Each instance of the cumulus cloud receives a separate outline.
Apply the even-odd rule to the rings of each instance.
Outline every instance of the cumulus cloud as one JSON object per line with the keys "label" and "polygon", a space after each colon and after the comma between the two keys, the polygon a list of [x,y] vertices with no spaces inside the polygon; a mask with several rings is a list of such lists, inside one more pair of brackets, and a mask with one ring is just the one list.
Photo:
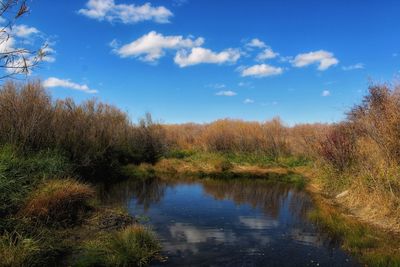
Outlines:
{"label": "cumulus cloud", "polygon": [[265,60],[274,58],[278,56],[280,54],[275,52],[270,48],[267,48],[262,51],[262,52],[257,55],[256,60],[260,61],[264,61]]}
{"label": "cumulus cloud", "polygon": [[[184,48],[189,48],[202,45],[205,39],[201,38],[194,39],[190,37],[184,39],[183,36],[165,36],[161,34],[154,31],[151,31],[138,39],[130,43],[126,44],[121,47],[115,47],[114,52],[121,57],[137,57],[144,61],[153,62],[165,55],[165,50],[176,50]],[[114,46],[118,44],[116,41],[111,42]]]}
{"label": "cumulus cloud", "polygon": [[186,50],[182,50],[178,51],[174,59],[175,63],[181,67],[185,67],[198,64],[205,63],[221,64],[226,63],[233,63],[237,61],[240,57],[240,53],[238,50],[229,48],[224,50],[220,52],[213,52],[212,50],[200,47],[195,47],[190,50],[190,52]]}
{"label": "cumulus cloud", "polygon": [[297,55],[292,61],[292,65],[295,67],[304,67],[313,64],[318,64],[318,70],[322,71],[327,69],[332,66],[336,65],[340,62],[339,61],[338,59],[334,57],[333,53],[322,50],[311,52]]}
{"label": "cumulus cloud", "polygon": [[76,90],[91,94],[99,92],[96,90],[91,89],[85,84],[80,84],[69,81],[71,80],[65,79],[61,79],[54,77],[50,77],[43,82],[43,86],[47,88],[60,87]]}
{"label": "cumulus cloud", "polygon": [[225,91],[220,91],[215,94],[218,96],[233,96],[237,95],[237,93],[233,91],[229,90]]}
{"label": "cumulus cloud", "polygon": [[259,39],[257,38],[255,38],[250,41],[251,42],[246,43],[245,47],[249,50],[253,50],[253,48],[262,49],[262,53],[261,51],[256,57],[256,60],[259,61],[263,61],[265,60],[274,58],[278,56],[280,54],[273,51],[272,48]]}
{"label": "cumulus cloud", "polygon": [[264,77],[282,74],[283,73],[283,69],[279,67],[275,67],[267,64],[257,64],[259,65],[254,65],[250,67],[246,67],[241,69],[241,76],[244,77],[248,76],[259,77]]}
{"label": "cumulus cloud", "polygon": [[331,92],[328,90],[323,90],[321,94],[323,97],[326,97],[331,95]]}
{"label": "cumulus cloud", "polygon": [[245,104],[253,104],[255,101],[253,99],[247,98],[242,102]]}
{"label": "cumulus cloud", "polygon": [[18,37],[25,38],[35,34],[38,34],[39,32],[39,30],[34,27],[31,27],[26,25],[20,24],[22,25],[17,25],[12,28],[12,31],[14,35]]}
{"label": "cumulus cloud", "polygon": [[345,71],[355,70],[360,69],[364,69],[365,67],[366,66],[362,63],[358,63],[357,64],[346,66],[344,66],[341,68]]}
{"label": "cumulus cloud", "polygon": [[163,6],[153,7],[150,3],[146,3],[142,5],[126,4],[116,4],[114,0],[89,0],[86,4],[86,8],[81,9],[77,12],[90,18],[102,21],[104,20],[110,22],[120,22],[126,24],[132,24],[143,21],[154,21],[158,23],[168,23],[170,18],[174,15],[171,11]]}
{"label": "cumulus cloud", "polygon": [[257,38],[252,39],[250,42],[249,41],[246,45],[246,47],[251,48],[266,48],[267,46],[264,42]]}

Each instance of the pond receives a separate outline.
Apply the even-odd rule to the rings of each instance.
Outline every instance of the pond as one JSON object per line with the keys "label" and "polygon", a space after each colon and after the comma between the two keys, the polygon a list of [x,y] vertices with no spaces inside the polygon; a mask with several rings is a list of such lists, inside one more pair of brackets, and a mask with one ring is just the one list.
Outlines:
{"label": "pond", "polygon": [[162,255],[168,257],[166,262],[153,264],[155,266],[357,266],[356,262],[325,235],[318,230],[307,218],[307,213],[313,206],[311,199],[305,192],[284,184],[274,184],[264,180],[250,179],[219,180],[213,179],[191,180],[165,180],[153,179],[144,181],[128,181],[108,187],[106,192],[102,193],[102,201],[107,204],[125,207],[133,215],[152,228],[157,234],[162,243],[163,249]]}

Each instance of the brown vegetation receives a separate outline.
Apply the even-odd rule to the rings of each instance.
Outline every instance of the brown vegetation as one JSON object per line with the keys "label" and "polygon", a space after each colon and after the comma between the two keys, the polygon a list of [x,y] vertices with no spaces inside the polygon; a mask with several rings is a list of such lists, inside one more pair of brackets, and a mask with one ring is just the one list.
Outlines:
{"label": "brown vegetation", "polygon": [[240,120],[225,119],[206,124],[165,125],[167,140],[171,149],[196,150],[200,150],[213,152],[248,153],[258,153],[275,159],[289,155],[306,156],[314,155],[312,149],[323,136],[323,134],[330,126],[319,124],[313,125],[307,124],[290,127],[285,126],[279,118],[274,118],[273,120],[264,122],[248,122]]}
{"label": "brown vegetation", "polygon": [[47,149],[54,149],[62,152],[70,159],[84,176],[94,176],[94,174],[104,174],[104,170],[116,167],[127,162],[148,162],[153,163],[161,156],[165,149],[163,129],[158,124],[153,122],[149,114],[137,125],[133,124],[125,113],[113,106],[92,100],[77,104],[71,99],[52,101],[51,97],[47,91],[43,89],[39,82],[33,82],[24,85],[13,83],[6,83],[0,91],[0,145],[11,145],[25,152],[34,152]]}
{"label": "brown vegetation", "polygon": [[57,223],[75,223],[79,215],[87,205],[87,201],[94,196],[94,190],[89,186],[70,179],[64,179],[62,180],[52,180],[47,182],[32,193],[25,206],[20,213],[23,217],[28,217],[42,223],[50,224]]}

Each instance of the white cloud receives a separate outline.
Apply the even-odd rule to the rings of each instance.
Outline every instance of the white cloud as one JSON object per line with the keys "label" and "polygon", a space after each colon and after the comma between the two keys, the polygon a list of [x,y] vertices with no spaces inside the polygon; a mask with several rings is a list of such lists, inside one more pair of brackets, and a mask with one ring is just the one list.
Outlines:
{"label": "white cloud", "polygon": [[26,25],[20,24],[22,25],[17,25],[12,28],[12,33],[16,36],[21,38],[25,38],[30,36],[36,34],[40,33],[40,31],[34,27],[31,27]]}
{"label": "white cloud", "polygon": [[330,96],[331,94],[332,93],[328,90],[323,90],[321,95],[324,97]]}
{"label": "white cloud", "polygon": [[280,54],[275,52],[270,48],[267,48],[262,51],[262,52],[257,55],[256,60],[260,61],[264,61],[265,60],[274,58],[278,56]]}
{"label": "white cloud", "polygon": [[43,86],[47,88],[58,87],[68,88],[71,89],[81,91],[87,93],[96,93],[99,91],[91,89],[85,84],[79,84],[69,81],[71,80],[65,79],[61,79],[53,77],[50,77],[43,82]]}
{"label": "white cloud", "polygon": [[186,50],[182,50],[178,51],[174,59],[175,63],[181,67],[185,67],[198,64],[205,63],[221,64],[226,63],[233,63],[237,61],[240,57],[240,53],[238,50],[229,48],[222,51],[218,53],[205,48],[199,47],[193,47],[190,52]]}
{"label": "white cloud", "polygon": [[9,36],[7,32],[0,32],[0,41],[1,39],[0,46],[0,53],[7,53],[15,50],[14,46],[15,44],[15,39],[11,36]]}
{"label": "white cloud", "polygon": [[246,104],[253,104],[255,101],[252,99],[248,98],[244,100],[243,103]]}
{"label": "white cloud", "polygon": [[364,69],[365,67],[366,66],[362,63],[358,63],[356,64],[347,66],[343,66],[342,69],[346,71],[361,69]]}
{"label": "white cloud", "polygon": [[[203,38],[192,39],[194,38],[184,38],[181,36],[163,36],[162,34],[152,31],[138,39],[119,48],[115,47],[113,51],[121,57],[139,57],[142,61],[153,62],[159,59],[165,54],[165,50],[175,50],[185,48],[189,48],[202,45],[204,42]],[[115,46],[116,42],[114,40],[110,43]]]}
{"label": "white cloud", "polygon": [[318,63],[318,70],[322,71],[327,69],[330,67],[335,65],[339,63],[339,60],[334,57],[333,53],[322,50],[311,52],[297,55],[292,61],[292,65],[296,67],[304,67],[309,65],[312,64]]}
{"label": "white cloud", "polygon": [[47,62],[50,63],[55,62],[55,56],[54,58],[55,51],[50,45],[49,43],[48,45],[43,48],[42,49],[42,53],[44,53],[44,55],[41,59],[41,61]]}
{"label": "white cloud", "polygon": [[269,76],[278,75],[283,73],[283,69],[279,67],[275,67],[267,64],[257,64],[259,65],[254,65],[250,67],[246,67],[241,70],[241,76],[245,77],[248,76],[259,77],[257,78]]}
{"label": "white cloud", "polygon": [[233,96],[237,95],[237,93],[233,91],[229,90],[225,91],[220,91],[215,94],[218,96]]}
{"label": "white cloud", "polygon": [[248,47],[253,48],[265,48],[268,46],[265,43],[257,38],[255,38],[253,39],[245,45]]}
{"label": "white cloud", "polygon": [[264,42],[257,38],[255,38],[253,39],[245,45],[248,49],[249,50],[253,50],[253,48],[256,48],[264,50],[258,54],[256,58],[257,61],[263,61],[265,60],[274,58],[278,56],[280,54],[275,52],[274,52],[271,47],[265,44]]}
{"label": "white cloud", "polygon": [[88,17],[94,19],[101,21],[105,20],[111,22],[120,22],[126,24],[131,24],[143,21],[154,21],[158,23],[169,23],[169,18],[173,16],[173,13],[168,9],[163,6],[153,7],[150,3],[146,3],[142,5],[126,4],[115,4],[115,0],[89,0],[86,4],[86,8],[81,9],[77,12]]}

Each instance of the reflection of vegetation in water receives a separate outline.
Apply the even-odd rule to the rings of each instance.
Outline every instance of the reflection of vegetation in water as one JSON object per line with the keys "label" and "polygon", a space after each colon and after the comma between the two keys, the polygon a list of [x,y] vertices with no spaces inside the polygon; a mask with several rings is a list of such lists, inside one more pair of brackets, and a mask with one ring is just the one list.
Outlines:
{"label": "reflection of vegetation in water", "polygon": [[149,209],[150,205],[157,203],[163,198],[167,186],[168,186],[167,182],[154,178],[155,179],[137,180],[132,179],[113,185],[109,189],[107,185],[99,189],[101,197],[102,203],[123,206],[127,206],[128,202],[133,198],[136,199],[137,203],[143,206],[145,210]]}
{"label": "reflection of vegetation in water", "polygon": [[218,200],[228,199],[234,201],[236,205],[249,204],[254,208],[258,207],[263,209],[265,213],[275,218],[279,215],[279,212],[283,204],[287,200],[289,200],[289,208],[292,213],[296,215],[304,215],[307,208],[310,206],[311,202],[306,193],[294,189],[286,184],[278,183],[273,184],[267,181],[262,180],[246,179],[221,180],[215,179],[207,179],[202,181],[205,192],[211,195]]}
{"label": "reflection of vegetation in water", "polygon": [[[236,205],[248,204],[255,208],[262,208],[266,213],[273,217],[277,217],[280,209],[285,201],[289,200],[288,207],[292,213],[299,217],[304,215],[312,203],[306,193],[300,190],[294,189],[293,186],[283,183],[274,183],[266,180],[258,179],[249,179],[241,178],[239,179],[185,179],[183,183],[201,183],[205,192],[218,200],[222,200],[226,199],[234,201]],[[182,184],[182,180],[152,178],[144,180],[129,180],[114,185],[110,188],[103,187],[100,190],[101,199],[103,203],[121,206],[127,206],[129,201],[134,198],[139,205],[143,205],[144,209],[148,210],[152,204],[160,202],[164,196],[167,187],[173,187],[178,184]]]}
{"label": "reflection of vegetation in water", "polygon": [[337,209],[333,208],[320,197],[315,196],[316,208],[310,212],[309,211],[308,217],[332,238],[340,242],[343,248],[369,266],[391,266],[395,267],[400,266],[399,240],[399,236],[392,233],[388,233],[380,231],[376,227],[360,223],[352,217],[344,216]]}

